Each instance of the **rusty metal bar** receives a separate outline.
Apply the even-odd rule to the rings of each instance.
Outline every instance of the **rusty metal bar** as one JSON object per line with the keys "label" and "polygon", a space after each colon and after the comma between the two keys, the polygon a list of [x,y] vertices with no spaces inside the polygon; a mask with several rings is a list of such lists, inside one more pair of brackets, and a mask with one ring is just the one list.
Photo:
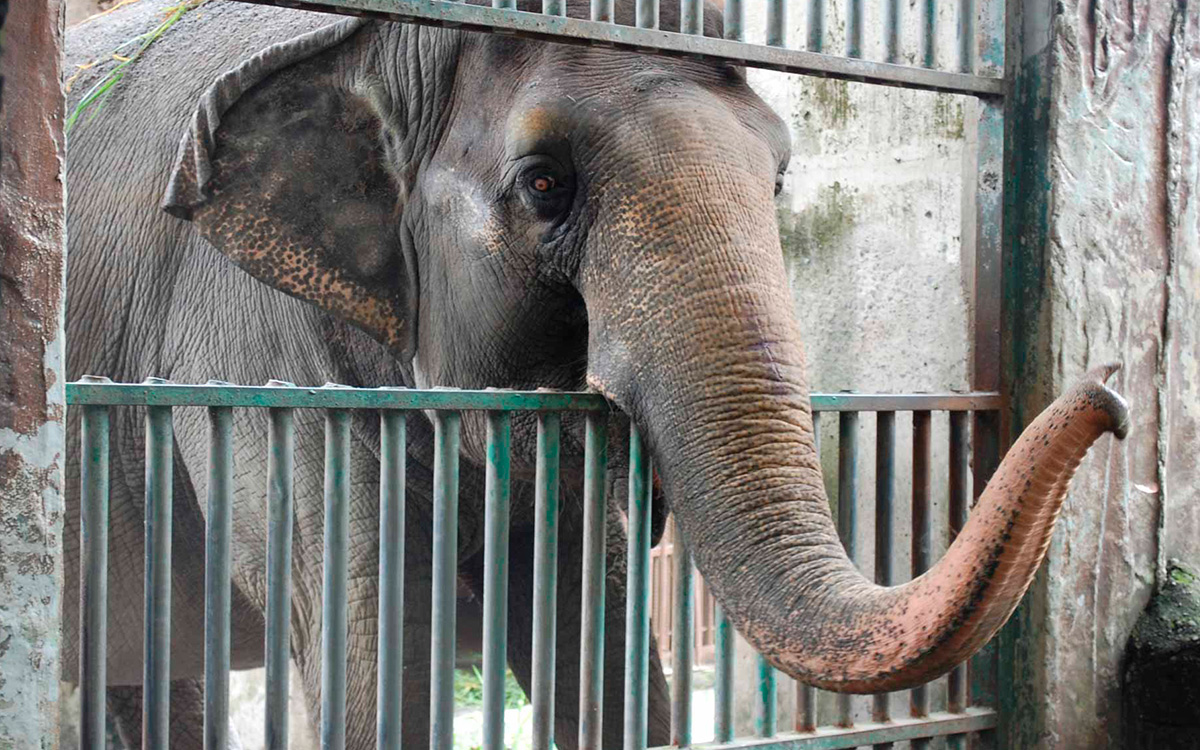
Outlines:
{"label": "rusty metal bar", "polygon": [[530,700],[533,706],[532,739],[533,750],[550,750],[553,741],[555,666],[555,644],[557,600],[560,441],[561,419],[557,413],[545,413],[538,416],[536,471],[535,476],[535,509],[533,635],[532,659],[533,669]]}
{"label": "rusty metal bar", "polygon": [[232,437],[232,409],[228,407],[209,407],[210,433],[209,470],[205,546],[205,633],[203,742],[206,748],[226,748],[229,741],[229,696],[231,585],[230,550],[232,531],[233,454]]}
{"label": "rusty metal bar", "polygon": [[[928,569],[932,561],[932,520],[930,512],[930,460],[931,414],[927,411],[915,411],[913,415],[913,468],[912,491],[912,577],[917,577]],[[911,716],[924,718],[929,712],[929,699],[927,687],[923,685],[911,690]],[[913,739],[914,750],[929,747],[926,739]]]}
{"label": "rusty metal bar", "polygon": [[[875,513],[875,582],[883,586],[894,585],[893,562],[894,517],[895,509],[894,496],[895,473],[895,411],[882,411],[877,413],[876,444]],[[885,723],[890,722],[890,694],[885,693],[873,696],[872,717],[874,722]],[[874,746],[875,750],[890,750],[892,743],[881,743]]]}
{"label": "rusty metal bar", "polygon": [[406,491],[406,416],[404,412],[384,410],[380,412],[380,487],[379,610],[377,716],[377,750],[401,750],[402,717],[405,521]]}
{"label": "rusty metal bar", "polygon": [[[173,471],[173,430],[171,407],[148,407],[146,415],[145,470],[145,551],[142,742],[144,750],[167,750],[169,739],[170,637],[171,619],[172,509]],[[146,381],[152,384],[166,382],[156,377]]]}
{"label": "rusty metal bar", "polygon": [[607,416],[600,413],[587,415],[585,442],[584,509],[584,547],[581,643],[579,750],[600,750],[602,746],[603,696],[604,663],[607,493]]}
{"label": "rusty metal bar", "polygon": [[592,21],[599,23],[613,23],[614,19],[614,0],[591,0],[590,7],[590,17]]}
{"label": "rusty metal bar", "polygon": [[79,660],[80,678],[80,746],[87,748],[103,748],[106,740],[107,593],[108,571],[109,480],[110,422],[109,407],[89,406],[82,409],[81,440],[81,490],[80,569],[81,591]]}

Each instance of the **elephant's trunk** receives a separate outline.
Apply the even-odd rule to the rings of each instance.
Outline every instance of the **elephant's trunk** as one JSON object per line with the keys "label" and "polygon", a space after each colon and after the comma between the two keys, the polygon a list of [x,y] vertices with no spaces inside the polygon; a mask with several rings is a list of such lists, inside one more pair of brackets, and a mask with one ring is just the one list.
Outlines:
{"label": "elephant's trunk", "polygon": [[589,252],[579,280],[590,313],[589,381],[631,414],[645,429],[663,486],[700,570],[735,627],[775,666],[805,683],[840,692],[875,692],[913,687],[944,673],[985,644],[1014,610],[1043,558],[1070,479],[1091,444],[1107,430],[1123,437],[1127,420],[1124,401],[1102,384],[1115,367],[1097,369],[1033,422],[1004,460],[948,553],[926,574],[900,587],[880,587],[864,578],[845,555],[832,521],[814,441],[804,358],[783,266],[769,185],[750,168],[715,167],[682,157],[639,195],[635,189],[608,203],[603,252]]}

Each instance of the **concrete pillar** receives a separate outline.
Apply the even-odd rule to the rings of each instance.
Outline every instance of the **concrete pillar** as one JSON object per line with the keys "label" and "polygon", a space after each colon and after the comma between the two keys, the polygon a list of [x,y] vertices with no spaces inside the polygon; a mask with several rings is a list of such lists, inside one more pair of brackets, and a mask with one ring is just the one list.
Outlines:
{"label": "concrete pillar", "polygon": [[1200,367],[1200,206],[1200,1],[1121,3],[1074,0],[1021,0],[1010,7],[1008,65],[1017,85],[1010,104],[1009,171],[1006,176],[1004,382],[1011,398],[1014,430],[1025,424],[1090,366],[1114,359],[1126,365],[1114,383],[1132,404],[1132,431],[1123,444],[1106,437],[1095,446],[1077,474],[1042,569],[1003,641],[1001,664],[1013,689],[1005,698],[1007,748],[1121,747],[1120,667],[1131,630],[1155,588],[1162,583],[1167,559],[1200,562]]}
{"label": "concrete pillar", "polygon": [[63,320],[64,269],[63,104],[60,89],[63,20],[61,0],[20,0],[7,8],[0,52],[0,335],[0,748],[57,748],[62,554],[64,435],[65,418]]}

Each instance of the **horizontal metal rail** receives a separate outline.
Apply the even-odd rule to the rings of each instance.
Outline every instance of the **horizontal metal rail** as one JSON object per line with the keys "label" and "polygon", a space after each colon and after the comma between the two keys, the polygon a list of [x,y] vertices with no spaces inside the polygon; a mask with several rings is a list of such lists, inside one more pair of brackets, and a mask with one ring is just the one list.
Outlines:
{"label": "horizontal metal rail", "polygon": [[440,0],[279,0],[247,0],[252,2],[427,25],[450,26],[475,31],[498,31],[517,36],[560,43],[595,44],[638,51],[653,51],[663,54],[704,58],[777,71],[875,84],[992,98],[1004,97],[1005,85],[1002,79],[837,56],[779,46],[768,46],[649,28],[624,26],[611,23]]}
{"label": "horizontal metal rail", "polygon": [[896,719],[888,723],[863,723],[850,728],[820,727],[811,733],[781,733],[773,737],[764,739],[740,738],[734,743],[707,743],[691,745],[694,750],[714,750],[718,748],[737,748],[741,750],[842,750],[876,744],[978,732],[995,729],[998,725],[998,713],[991,709],[971,708],[961,713],[937,712],[920,719],[909,717]]}
{"label": "horizontal metal rail", "polygon": [[[319,387],[146,384],[76,382],[66,384],[68,405],[255,407],[286,408],[387,409],[477,411],[579,411],[612,412],[616,408],[598,393],[574,392],[382,388],[372,389],[336,387]],[[898,394],[811,394],[811,402],[815,411],[989,411],[1001,408],[1000,394],[993,392]]]}

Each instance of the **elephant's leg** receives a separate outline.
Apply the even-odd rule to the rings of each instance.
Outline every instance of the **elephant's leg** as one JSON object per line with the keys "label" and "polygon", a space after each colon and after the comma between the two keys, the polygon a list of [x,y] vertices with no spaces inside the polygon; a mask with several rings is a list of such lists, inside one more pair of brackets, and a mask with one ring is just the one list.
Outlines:
{"label": "elephant's leg", "polygon": [[[429,697],[431,601],[431,524],[409,505],[405,541],[402,706],[401,726],[402,748],[427,748],[429,741]],[[365,541],[351,552],[348,598],[346,747],[355,749],[376,747],[378,636],[378,560],[375,539]],[[321,614],[323,610],[319,580],[311,594],[297,598],[312,602],[307,607],[294,606],[292,643],[293,663],[299,671],[314,737],[321,738]]]}
{"label": "elephant's leg", "polygon": [[[202,681],[197,679],[181,679],[170,682],[169,696],[170,706],[169,743],[172,750],[203,749],[203,725],[204,701]],[[141,747],[142,721],[142,686],[110,686],[107,691],[107,709],[124,747],[131,749]],[[239,749],[241,745],[231,726],[230,731],[230,748]]]}
{"label": "elephant's leg", "polygon": [[[560,537],[557,601],[557,620],[555,698],[555,745],[563,750],[572,750],[578,746],[581,614],[583,605],[581,579],[583,556],[581,523],[568,523],[565,517]],[[626,537],[615,508],[611,508],[607,526],[607,560],[604,674],[603,743],[604,748],[621,748],[623,731],[626,573]],[[533,594],[533,534],[514,531],[510,549],[508,656],[510,664],[522,687],[529,693],[532,672]],[[652,637],[650,650],[648,743],[650,747],[668,745],[670,738],[670,706],[667,686]],[[481,581],[482,575],[471,578]]]}

